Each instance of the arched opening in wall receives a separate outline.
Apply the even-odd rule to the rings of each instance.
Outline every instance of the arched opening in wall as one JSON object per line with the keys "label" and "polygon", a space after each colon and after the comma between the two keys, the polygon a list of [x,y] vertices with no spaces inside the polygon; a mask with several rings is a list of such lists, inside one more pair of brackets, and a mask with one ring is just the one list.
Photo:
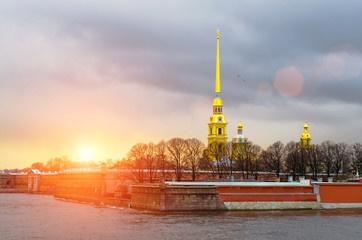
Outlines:
{"label": "arched opening in wall", "polygon": [[218,134],[221,135],[222,133],[222,129],[220,127],[218,130]]}
{"label": "arched opening in wall", "polygon": [[10,188],[11,186],[11,180],[7,180],[6,184],[6,188]]}
{"label": "arched opening in wall", "polygon": [[210,135],[212,135],[212,128],[210,128]]}

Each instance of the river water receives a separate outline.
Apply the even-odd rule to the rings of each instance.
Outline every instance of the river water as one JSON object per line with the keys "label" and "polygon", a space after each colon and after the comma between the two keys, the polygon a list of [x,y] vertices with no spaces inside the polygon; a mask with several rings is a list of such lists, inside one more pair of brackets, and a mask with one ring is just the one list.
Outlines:
{"label": "river water", "polygon": [[315,210],[281,211],[215,212],[196,213],[162,214],[138,211],[127,208],[118,208],[102,207],[58,200],[49,195],[9,194],[0,194],[0,240],[15,239],[291,239],[349,239],[362,239],[362,210]]}

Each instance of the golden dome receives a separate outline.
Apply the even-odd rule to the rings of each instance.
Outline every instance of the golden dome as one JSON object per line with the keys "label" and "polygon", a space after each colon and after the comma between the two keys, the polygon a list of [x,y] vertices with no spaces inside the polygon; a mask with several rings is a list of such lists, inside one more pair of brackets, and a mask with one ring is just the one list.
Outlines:
{"label": "golden dome", "polygon": [[239,124],[237,126],[238,129],[242,129],[243,127],[242,123],[241,125],[241,120],[239,120]]}
{"label": "golden dome", "polygon": [[308,132],[308,126],[306,120],[305,121],[304,128],[304,132],[301,136],[301,146],[306,147],[311,146],[311,137],[309,133]]}
{"label": "golden dome", "polygon": [[213,106],[223,106],[222,101],[220,98],[215,98],[213,104]]}

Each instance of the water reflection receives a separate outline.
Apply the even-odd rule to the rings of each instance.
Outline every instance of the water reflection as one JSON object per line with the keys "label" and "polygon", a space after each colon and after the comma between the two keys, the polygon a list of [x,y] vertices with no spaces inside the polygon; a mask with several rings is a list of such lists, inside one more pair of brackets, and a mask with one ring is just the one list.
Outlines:
{"label": "water reflection", "polygon": [[362,210],[309,210],[287,211],[262,211],[226,212],[167,213],[141,212],[126,208],[117,208],[97,207],[90,205],[55,200],[52,196],[17,194],[0,194],[0,239],[27,239],[31,238],[44,239],[361,239],[362,233]]}

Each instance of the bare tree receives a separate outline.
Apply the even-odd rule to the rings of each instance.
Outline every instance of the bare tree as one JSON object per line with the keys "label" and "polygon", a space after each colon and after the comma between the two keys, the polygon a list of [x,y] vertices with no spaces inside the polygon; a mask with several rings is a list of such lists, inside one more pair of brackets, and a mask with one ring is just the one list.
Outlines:
{"label": "bare tree", "polygon": [[251,157],[250,171],[253,176],[255,176],[255,180],[259,179],[258,178],[258,172],[259,172],[261,167],[260,160],[260,155],[262,151],[262,148],[258,145],[251,142],[249,142],[249,153]]}
{"label": "bare tree", "polygon": [[333,171],[334,166],[333,165],[334,160],[335,156],[334,151],[334,145],[336,144],[331,141],[325,141],[320,144],[319,152],[320,154],[320,158],[323,166],[322,167],[326,172],[328,177],[330,177],[330,176]]}
{"label": "bare tree", "polygon": [[36,162],[32,164],[31,164],[30,168],[33,169],[37,169],[42,172],[47,170],[47,169],[44,163],[40,162]]}
{"label": "bare tree", "polygon": [[260,155],[261,165],[261,169],[263,169],[265,171],[271,171],[273,170],[273,166],[272,168],[270,163],[269,165],[270,153],[266,150],[262,150],[261,154]]}
{"label": "bare tree", "polygon": [[285,165],[288,174],[292,174],[293,178],[294,181],[295,179],[295,178],[299,172],[299,160],[298,149],[299,143],[297,142],[291,141],[286,144],[285,149],[286,158]]}
{"label": "bare tree", "polygon": [[138,183],[142,183],[145,181],[146,177],[146,167],[147,169],[146,160],[147,145],[143,143],[139,143],[135,145],[131,148],[131,149],[127,156],[129,164],[129,167],[134,175]]}
{"label": "bare tree", "polygon": [[106,160],[106,165],[108,169],[110,169],[114,167],[115,163],[113,160],[113,159],[110,158]]}
{"label": "bare tree", "polygon": [[228,174],[230,178],[233,174],[235,167],[235,163],[233,155],[234,155],[233,148],[233,144],[232,142],[228,142],[226,146],[226,150],[225,165],[225,169],[224,169]]}
{"label": "bare tree", "polygon": [[195,181],[197,172],[198,168],[199,170],[200,161],[202,157],[203,151],[204,153],[205,146],[199,139],[193,138],[191,139],[187,139],[186,141],[187,157],[186,162],[187,160],[187,166],[191,168],[192,174],[192,180]]}
{"label": "bare tree", "polygon": [[158,170],[160,170],[162,177],[165,178],[168,176],[167,171],[168,170],[171,168],[169,160],[168,162],[167,149],[167,144],[166,142],[162,140],[156,145],[156,149],[157,165]]}
{"label": "bare tree", "polygon": [[233,146],[233,153],[232,151],[233,156],[232,157],[235,162],[235,170],[241,171],[243,175],[244,179],[245,178],[249,169],[247,161],[248,161],[248,155],[247,157],[248,147],[248,143],[241,144],[239,143],[234,143]]}
{"label": "bare tree", "polygon": [[116,160],[116,161],[112,168],[115,169],[128,169],[129,167],[129,162],[127,158],[123,158],[120,160]]}
{"label": "bare tree", "polygon": [[362,144],[358,143],[354,143],[350,148],[351,156],[351,167],[354,168],[357,173],[357,169],[360,175],[362,171]]}
{"label": "bare tree", "polygon": [[205,152],[205,155],[206,159],[210,162],[209,166],[213,172],[214,178],[216,174],[219,178],[222,178],[227,165],[228,157],[227,153],[228,153],[226,144],[218,142],[213,142],[208,145],[208,146]]}
{"label": "bare tree", "polygon": [[146,165],[148,172],[149,182],[152,183],[153,183],[156,177],[156,159],[157,161],[156,154],[156,147],[154,143],[150,142],[147,146],[145,160],[146,158]]}
{"label": "bare tree", "polygon": [[278,177],[279,178],[281,170],[283,169],[284,146],[284,145],[281,141],[277,141],[268,147],[266,151],[268,153],[266,154],[265,154],[266,160],[265,164],[268,169],[276,172],[276,177]]}
{"label": "bare tree", "polygon": [[299,147],[298,152],[298,171],[301,176],[306,176],[307,166],[308,161],[309,163],[310,153],[308,148],[303,148]]}
{"label": "bare tree", "polygon": [[182,177],[182,170],[184,167],[186,160],[187,153],[186,148],[186,142],[184,139],[178,138],[173,138],[168,141],[167,147],[170,160],[172,165],[174,169],[177,180],[178,181],[180,181]]}
{"label": "bare tree", "polygon": [[308,157],[308,164],[310,171],[311,173],[312,171],[312,178],[313,180],[317,180],[318,173],[320,172],[321,168],[321,163],[318,157],[318,154],[320,147],[319,145],[315,145],[314,147],[308,149],[309,156]]}
{"label": "bare tree", "polygon": [[60,157],[58,157],[51,159],[48,160],[45,166],[46,169],[50,171],[60,171],[70,167],[70,166],[74,164],[74,163],[71,162],[67,156]]}
{"label": "bare tree", "polygon": [[338,176],[340,172],[341,171],[346,171],[346,167],[348,164],[349,153],[348,151],[347,144],[345,143],[339,143],[334,145],[334,152],[335,156],[334,160],[334,168],[336,173],[336,177],[338,180]]}

